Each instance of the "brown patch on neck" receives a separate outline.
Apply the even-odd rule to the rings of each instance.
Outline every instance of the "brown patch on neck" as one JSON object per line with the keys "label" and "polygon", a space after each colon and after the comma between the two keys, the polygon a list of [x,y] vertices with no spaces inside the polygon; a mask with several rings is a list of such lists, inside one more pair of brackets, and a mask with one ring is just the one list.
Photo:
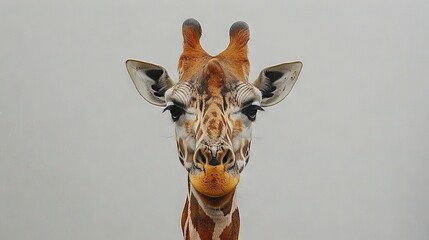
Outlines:
{"label": "brown patch on neck", "polygon": [[238,208],[237,208],[232,215],[232,220],[230,224],[225,228],[220,236],[220,239],[223,240],[227,240],[225,239],[232,240],[238,240],[239,235],[240,223],[239,211]]}
{"label": "brown patch on neck", "polygon": [[[185,236],[185,231],[188,230],[189,232],[189,229],[185,229],[186,220],[188,216],[188,209],[189,203],[189,199],[186,199],[185,205],[182,213],[181,222],[182,232]],[[187,235],[189,235],[188,233]]]}
{"label": "brown patch on neck", "polygon": [[[188,181],[188,196],[182,214],[181,222],[182,232],[187,239],[190,239],[191,232],[190,223],[191,223],[201,239],[212,239],[216,225],[216,221],[212,220],[217,218],[220,216],[208,216],[203,209],[211,208],[209,209],[216,209],[220,210],[225,218],[231,218],[230,223],[222,232],[220,236],[220,240],[237,240],[239,234],[240,220],[238,208],[233,208],[233,204],[235,191],[232,192],[220,198],[214,198],[205,196],[199,193],[195,189],[195,192],[191,191],[189,180]],[[200,205],[194,194],[197,194],[204,207]]]}
{"label": "brown patch on neck", "polygon": [[215,226],[215,222],[208,216],[206,214],[200,205],[199,205],[197,200],[193,194],[191,192],[190,207],[190,215],[192,223],[199,235],[201,239],[212,239],[213,234]]}
{"label": "brown patch on neck", "polygon": [[[231,213],[231,222],[223,231],[219,238],[222,240],[238,240],[240,224],[240,219],[239,212],[238,208],[232,209],[234,194],[236,193],[234,192],[220,198],[213,198],[207,197],[201,194],[198,195],[203,202],[209,207],[213,208],[215,206],[220,209],[223,213],[225,217]],[[201,239],[212,239],[212,235],[204,235],[208,233],[214,234],[210,227],[202,231],[207,231],[202,234],[197,230],[200,234]],[[208,238],[204,238],[203,236],[208,236]],[[194,219],[192,220],[194,224],[195,225]],[[233,210],[233,213],[230,212]],[[191,207],[192,208],[192,204]]]}

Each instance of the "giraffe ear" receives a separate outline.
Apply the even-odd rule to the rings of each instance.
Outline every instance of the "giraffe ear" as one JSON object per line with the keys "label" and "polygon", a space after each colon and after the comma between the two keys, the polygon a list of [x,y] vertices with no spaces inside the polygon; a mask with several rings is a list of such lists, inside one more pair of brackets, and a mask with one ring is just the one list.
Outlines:
{"label": "giraffe ear", "polygon": [[159,106],[166,106],[164,95],[166,91],[174,85],[174,83],[169,76],[167,72],[163,67],[149,63],[131,59],[126,61],[126,66],[129,74],[136,88],[140,95],[150,103]]}
{"label": "giraffe ear", "polygon": [[259,76],[253,84],[257,88],[261,91],[262,95],[262,99],[261,106],[266,107],[274,105],[283,100],[289,93],[297,80],[303,65],[302,62],[298,61],[294,62],[285,63],[266,68],[262,70]]}

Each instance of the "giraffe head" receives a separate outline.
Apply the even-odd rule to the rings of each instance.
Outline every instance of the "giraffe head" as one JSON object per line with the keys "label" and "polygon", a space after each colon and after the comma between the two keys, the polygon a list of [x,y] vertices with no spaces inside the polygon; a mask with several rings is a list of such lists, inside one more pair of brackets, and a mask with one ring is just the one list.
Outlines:
{"label": "giraffe head", "polygon": [[163,67],[149,63],[135,60],[127,60],[126,65],[129,73],[138,91],[148,102],[157,106],[164,107],[164,111],[169,111],[172,119],[175,124],[175,129],[179,160],[188,172],[190,184],[200,193],[206,197],[213,198],[221,197],[234,192],[239,180],[240,173],[248,163],[251,138],[252,124],[255,120],[258,112],[281,101],[288,95],[296,81],[302,67],[302,62],[284,63],[263,69],[256,80],[252,84],[248,82],[249,62],[247,55],[247,44],[250,33],[247,23],[237,22],[232,25],[229,32],[230,40],[228,47],[222,52],[214,57],[210,55],[200,46],[200,39],[202,32],[200,24],[195,19],[188,19],[182,24],[183,44],[183,51],[178,62],[179,79],[177,83],[173,81]]}

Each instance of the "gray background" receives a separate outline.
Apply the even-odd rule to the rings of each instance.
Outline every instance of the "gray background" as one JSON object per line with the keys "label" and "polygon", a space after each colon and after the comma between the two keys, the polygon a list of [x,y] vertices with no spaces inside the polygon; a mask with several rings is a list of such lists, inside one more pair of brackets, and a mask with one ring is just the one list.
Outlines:
{"label": "gray background", "polygon": [[174,138],[174,127],[168,114],[162,114],[161,109],[148,104],[139,96],[127,74],[124,63],[127,58],[136,58],[160,64],[177,80],[176,64],[181,51],[181,23],[190,16],[201,21],[203,29],[202,43],[208,52],[215,54],[227,47],[229,26],[235,21],[244,20],[251,26],[250,57],[252,68],[250,79],[254,79],[263,67],[286,61],[303,60],[304,68],[296,86],[286,100],[260,114],[255,124],[250,163],[243,173],[237,194],[242,218],[241,239],[429,239],[429,148],[428,45],[428,1],[254,1],[61,1],[2,1],[0,11],[0,239],[181,239],[180,216],[186,193],[186,173],[178,160]]}

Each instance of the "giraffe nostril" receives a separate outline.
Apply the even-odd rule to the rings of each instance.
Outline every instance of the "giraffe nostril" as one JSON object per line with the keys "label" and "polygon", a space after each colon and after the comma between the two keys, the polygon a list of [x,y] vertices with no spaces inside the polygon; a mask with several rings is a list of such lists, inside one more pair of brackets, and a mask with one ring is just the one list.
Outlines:
{"label": "giraffe nostril", "polygon": [[228,164],[233,162],[234,158],[231,150],[228,149],[223,157],[222,161],[224,165],[225,164]]}
{"label": "giraffe nostril", "polygon": [[209,150],[209,149],[202,148],[197,150],[194,159],[195,164],[200,164],[205,165],[207,164],[211,166],[217,166],[221,164],[225,165],[229,165],[234,164],[234,156],[233,152],[229,149],[224,148],[221,150],[214,152]]}
{"label": "giraffe nostril", "polygon": [[206,156],[203,154],[201,149],[200,148],[197,152],[196,159],[196,161],[204,165],[207,161]]}

